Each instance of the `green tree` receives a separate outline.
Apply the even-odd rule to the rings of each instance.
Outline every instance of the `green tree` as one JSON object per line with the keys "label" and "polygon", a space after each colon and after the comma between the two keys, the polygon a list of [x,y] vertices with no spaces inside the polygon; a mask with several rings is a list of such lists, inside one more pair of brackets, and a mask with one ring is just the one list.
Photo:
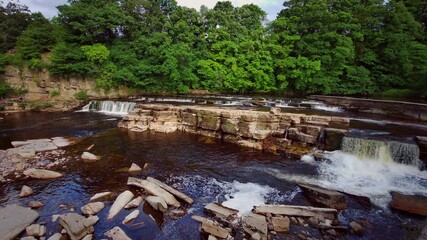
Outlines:
{"label": "green tree", "polygon": [[27,6],[18,3],[10,2],[5,6],[0,1],[0,53],[3,53],[15,47],[16,41],[19,36],[27,27],[31,21],[31,13]]}

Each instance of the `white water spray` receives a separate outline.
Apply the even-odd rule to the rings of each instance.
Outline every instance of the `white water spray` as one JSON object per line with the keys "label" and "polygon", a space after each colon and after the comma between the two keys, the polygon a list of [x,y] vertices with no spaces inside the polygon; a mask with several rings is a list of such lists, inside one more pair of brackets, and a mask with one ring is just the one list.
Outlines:
{"label": "white water spray", "polygon": [[110,101],[90,101],[87,105],[83,107],[81,111],[93,111],[98,112],[115,115],[125,115],[132,111],[137,103],[132,102]]}

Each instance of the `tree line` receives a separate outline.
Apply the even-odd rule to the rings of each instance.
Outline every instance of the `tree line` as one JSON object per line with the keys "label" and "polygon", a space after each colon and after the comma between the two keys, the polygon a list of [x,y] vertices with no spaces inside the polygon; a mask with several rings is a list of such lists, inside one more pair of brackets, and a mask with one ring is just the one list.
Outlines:
{"label": "tree line", "polygon": [[286,0],[275,21],[267,21],[265,12],[257,5],[251,4],[236,7],[230,2],[218,2],[212,10],[203,5],[199,11],[178,5],[175,0],[69,0],[69,4],[57,6],[59,15],[49,20],[40,13],[31,13],[27,6],[12,2],[0,5],[0,72],[6,64],[33,69],[48,68],[51,74],[92,78],[100,88],[108,89],[120,86],[125,86],[152,93],[160,92],[185,93],[193,89],[235,93],[259,93],[284,92],[352,95],[391,94],[410,94],[420,97],[427,97],[427,47],[426,43],[427,1],[418,0]]}

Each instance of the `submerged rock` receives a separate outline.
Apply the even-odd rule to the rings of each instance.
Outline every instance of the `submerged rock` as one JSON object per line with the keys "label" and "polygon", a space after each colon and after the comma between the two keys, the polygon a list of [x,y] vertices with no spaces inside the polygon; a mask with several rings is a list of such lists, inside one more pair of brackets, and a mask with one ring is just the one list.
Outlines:
{"label": "submerged rock", "polygon": [[109,211],[108,218],[109,219],[113,218],[117,213],[121,211],[121,210],[125,205],[131,201],[134,196],[134,194],[133,193],[129,191],[125,191],[119,195],[111,207]]}
{"label": "submerged rock", "polygon": [[333,208],[338,210],[342,210],[347,208],[347,202],[344,194],[341,193],[337,191],[325,189],[320,187],[300,184],[298,184],[299,188],[303,191],[304,196],[308,198],[309,201],[319,206]]}
{"label": "submerged rock", "polygon": [[33,194],[33,189],[25,185],[22,188],[20,193],[19,196],[21,198],[29,196]]}
{"label": "submerged rock", "polygon": [[362,235],[364,234],[364,230],[362,226],[358,223],[354,221],[353,220],[350,224],[351,229],[353,230],[356,235]]}
{"label": "submerged rock", "polygon": [[126,234],[120,227],[117,226],[105,233],[105,237],[106,236],[113,240],[132,240]]}
{"label": "submerged rock", "polygon": [[42,202],[38,201],[31,201],[29,202],[28,202],[27,206],[33,209],[41,209],[45,206],[44,205]]}
{"label": "submerged rock", "polygon": [[145,200],[147,203],[155,209],[160,211],[164,212],[166,211],[168,207],[167,204],[163,198],[156,196],[148,196]]}
{"label": "submerged rock", "polygon": [[46,170],[40,169],[31,168],[24,171],[23,174],[32,178],[41,179],[52,179],[62,177],[62,174],[54,171],[48,170]]}
{"label": "submerged rock", "polygon": [[139,210],[135,210],[133,211],[125,217],[125,218],[122,222],[122,224],[126,224],[133,220],[137,218],[140,212]]}
{"label": "submerged rock", "polygon": [[14,239],[32,223],[40,216],[36,211],[30,209],[15,205],[9,205],[3,208],[0,208],[0,233],[1,239],[10,240]]}
{"label": "submerged rock", "polygon": [[419,215],[423,216],[427,216],[427,197],[419,195],[404,195],[396,192],[392,192],[391,194],[392,196],[392,200],[389,206],[393,209],[405,212]]}

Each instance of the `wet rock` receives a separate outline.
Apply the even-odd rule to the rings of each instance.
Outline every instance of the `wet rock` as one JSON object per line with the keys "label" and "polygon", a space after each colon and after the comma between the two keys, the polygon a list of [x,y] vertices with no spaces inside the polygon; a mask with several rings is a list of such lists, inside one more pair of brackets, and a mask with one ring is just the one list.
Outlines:
{"label": "wet rock", "polygon": [[125,218],[122,222],[122,224],[126,224],[133,220],[137,218],[140,213],[140,211],[139,210],[135,210],[133,211],[125,217]]}
{"label": "wet rock", "polygon": [[81,159],[88,161],[97,161],[101,159],[101,157],[100,157],[88,152],[83,152],[81,156]]}
{"label": "wet rock", "polygon": [[172,219],[176,220],[180,218],[186,214],[186,211],[182,210],[172,210],[171,213],[171,215],[170,215]]}
{"label": "wet rock", "polygon": [[143,170],[137,165],[138,164],[133,163],[132,164],[128,171],[131,172],[139,172]]}
{"label": "wet rock", "polygon": [[69,146],[69,145],[73,143],[73,142],[68,139],[61,137],[55,137],[57,138],[52,138],[52,142],[55,146],[60,148],[61,147]]}
{"label": "wet rock", "polygon": [[32,236],[28,236],[20,238],[20,240],[36,240],[38,239]]}
{"label": "wet rock", "polygon": [[427,216],[427,197],[419,195],[404,195],[396,192],[392,192],[391,194],[392,196],[392,200],[389,206],[393,209],[405,212],[419,215],[423,216]]}
{"label": "wet rock", "polygon": [[319,220],[317,218],[313,217],[312,217],[308,219],[309,226],[310,225],[313,227],[317,227],[319,224]]}
{"label": "wet rock", "polygon": [[260,236],[255,239],[267,240],[267,236],[268,232],[267,222],[265,216],[264,216],[257,214],[249,214],[242,217],[242,224],[243,228],[246,233],[254,238],[254,235],[258,235]]}
{"label": "wet rock", "polygon": [[136,186],[142,188],[147,192],[153,195],[163,198],[168,205],[171,205],[175,207],[180,207],[180,204],[172,194],[160,187],[156,184],[152,182],[145,180],[129,177],[128,180],[127,184],[132,186]]}
{"label": "wet rock", "polygon": [[145,200],[147,203],[155,209],[160,211],[165,212],[167,209],[167,204],[163,198],[156,196],[148,196]]}
{"label": "wet rock", "polygon": [[26,228],[26,233],[28,236],[41,237],[45,235],[46,233],[46,227],[43,225],[38,224],[34,224],[29,226]]}
{"label": "wet rock", "polygon": [[273,226],[273,230],[276,232],[279,232],[288,233],[290,228],[290,219],[287,217],[277,216],[279,217],[273,217],[271,218],[271,222]]}
{"label": "wet rock", "polygon": [[202,231],[206,233],[214,236],[219,238],[226,239],[230,236],[230,232],[228,230],[224,228],[218,223],[212,220],[207,219],[199,216],[192,216],[192,219],[197,221],[201,223],[202,224],[201,229]]}
{"label": "wet rock", "polygon": [[30,151],[41,152],[55,150],[58,148],[52,143],[50,142],[31,142],[31,143],[23,145],[22,146],[10,149],[8,149],[8,151],[13,152],[21,152]]}
{"label": "wet rock", "polygon": [[219,218],[229,219],[235,217],[236,217],[239,212],[240,211],[231,208],[225,207],[223,205],[216,203],[211,203],[207,205],[206,205],[204,209],[205,211],[214,215]]}
{"label": "wet rock", "polygon": [[165,190],[172,194],[176,197],[188,203],[188,204],[192,204],[193,203],[193,199],[181,192],[173,188],[158,180],[150,177],[149,178],[148,176],[147,181],[154,183]]}
{"label": "wet rock", "polygon": [[337,191],[330,190],[323,188],[320,187],[307,185],[299,184],[299,188],[303,191],[304,196],[311,202],[312,202],[322,207],[326,207],[333,208],[338,210],[342,210],[347,208],[347,204],[346,200],[345,195]]}
{"label": "wet rock", "polygon": [[105,206],[103,202],[92,202],[94,203],[90,203],[82,207],[81,210],[85,215],[95,215],[102,210]]}
{"label": "wet rock", "polygon": [[63,235],[59,233],[55,233],[55,234],[48,238],[48,240],[63,240],[64,238],[64,236]]}
{"label": "wet rock", "polygon": [[19,196],[21,198],[29,196],[33,194],[33,192],[32,188],[29,187],[25,185],[22,188],[20,193]]}
{"label": "wet rock", "polygon": [[112,193],[113,192],[101,192],[103,193],[98,193],[94,195],[94,196],[89,199],[90,202],[100,201],[101,200],[111,197]]}
{"label": "wet rock", "polygon": [[14,239],[32,223],[40,216],[36,211],[30,209],[15,205],[8,205],[5,207],[0,209],[0,235],[2,239],[6,240],[10,240]]}
{"label": "wet rock", "polygon": [[40,169],[31,168],[24,171],[23,174],[32,178],[39,179],[52,179],[62,177],[62,174],[54,171],[48,170],[46,170]]}
{"label": "wet rock", "polygon": [[358,223],[354,221],[353,220],[350,224],[351,229],[353,230],[356,235],[362,235],[364,234],[364,230],[362,226]]}
{"label": "wet rock", "polygon": [[125,191],[119,195],[111,207],[109,211],[108,218],[109,219],[113,218],[125,205],[131,201],[134,196],[134,194],[133,193],[129,191]]}
{"label": "wet rock", "polygon": [[323,138],[319,139],[320,141],[320,145],[322,150],[329,151],[333,151],[338,150],[341,148],[341,144],[343,137],[347,134],[347,130],[331,128],[325,128],[323,134]]}
{"label": "wet rock", "polygon": [[142,203],[143,199],[140,195],[139,197],[136,198],[131,201],[127,204],[126,204],[124,208],[126,209],[135,208],[136,208]]}
{"label": "wet rock", "polygon": [[44,206],[45,205],[41,202],[37,201],[31,201],[29,202],[28,202],[27,206],[33,209],[42,209]]}
{"label": "wet rock", "polygon": [[421,232],[421,234],[417,240],[426,240],[427,238],[427,225],[426,225]]}
{"label": "wet rock", "polygon": [[132,240],[126,234],[120,227],[117,226],[105,233],[105,237],[106,236],[113,240]]}
{"label": "wet rock", "polygon": [[60,223],[64,228],[66,231],[71,240],[79,240],[83,238],[85,236],[91,233],[93,233],[94,229],[93,225],[100,219],[96,216],[94,216],[87,218],[76,213],[66,213],[68,214],[61,215],[60,218]]}
{"label": "wet rock", "polygon": [[217,240],[217,238],[215,236],[211,235],[209,235],[208,238],[208,240]]}
{"label": "wet rock", "polygon": [[54,215],[52,215],[52,222],[56,222],[60,216],[61,215],[56,214]]}
{"label": "wet rock", "polygon": [[89,234],[85,236],[82,240],[92,240],[93,239],[93,235],[91,234]]}
{"label": "wet rock", "polygon": [[277,215],[283,215],[297,217],[313,217],[317,215],[322,215],[324,218],[334,220],[338,212],[336,209],[326,208],[320,208],[303,206],[285,205],[261,205],[254,208],[253,212],[264,215],[268,214]]}

